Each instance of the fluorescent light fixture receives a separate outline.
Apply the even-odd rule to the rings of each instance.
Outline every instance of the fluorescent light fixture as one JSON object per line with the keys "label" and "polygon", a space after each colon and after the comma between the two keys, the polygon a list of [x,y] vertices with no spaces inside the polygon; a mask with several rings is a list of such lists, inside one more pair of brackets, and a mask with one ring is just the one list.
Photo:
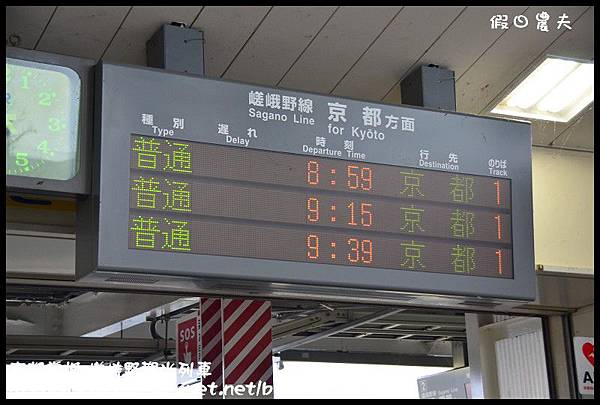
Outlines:
{"label": "fluorescent light fixture", "polygon": [[555,57],[548,57],[501,101],[491,112],[497,114],[561,122],[568,122],[594,100],[594,62],[583,62]]}

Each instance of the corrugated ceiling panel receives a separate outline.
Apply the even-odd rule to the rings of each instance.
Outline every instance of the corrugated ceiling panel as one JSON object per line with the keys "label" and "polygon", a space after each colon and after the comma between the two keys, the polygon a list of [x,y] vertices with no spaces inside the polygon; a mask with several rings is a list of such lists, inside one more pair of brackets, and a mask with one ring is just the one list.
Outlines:
{"label": "corrugated ceiling panel", "polygon": [[421,56],[459,14],[465,7],[414,7],[410,6],[403,9],[385,31],[337,86],[332,93],[336,95],[353,97],[374,100],[380,100],[405,73]]}
{"label": "corrugated ceiling panel", "polygon": [[546,52],[550,54],[566,57],[590,60],[594,58],[594,7],[590,7],[576,22],[572,23],[572,29],[565,32]]}
{"label": "corrugated ceiling panel", "polygon": [[[484,7],[478,6],[476,7],[468,7],[436,43],[429,49],[417,64],[435,64],[454,71],[457,78],[465,72],[485,51],[496,40],[506,31],[490,30],[490,17],[499,14],[513,15],[522,13],[527,7],[520,6],[516,7]],[[384,97],[384,101],[390,103],[399,103],[401,99],[400,94],[399,80],[390,92]]]}
{"label": "corrugated ceiling panel", "polygon": [[[528,72],[546,53],[586,59],[593,59],[593,8],[571,6],[549,7],[531,6],[525,14],[530,20],[526,29],[491,30],[489,16],[503,13],[513,17],[522,12],[522,7],[469,7],[459,16],[461,7],[406,7],[393,19],[400,7],[342,7],[334,14],[335,7],[279,7],[257,6],[217,7],[137,6],[130,10],[128,6],[82,7],[65,6],[56,8],[52,6],[11,6],[6,8],[7,36],[15,34],[20,37],[19,47],[32,48],[39,39],[38,50],[98,59],[110,43],[105,55],[106,60],[125,63],[145,64],[145,42],[161,24],[175,20],[189,24],[197,17],[193,27],[205,31],[206,76],[219,77],[229,67],[226,78],[275,86],[281,80],[280,86],[327,93],[337,84],[333,94],[376,100],[387,93],[384,101],[394,103],[400,102],[398,82],[410,69],[420,63],[436,63],[454,70],[457,76],[457,106],[459,111],[484,114]],[[557,145],[593,150],[593,116],[589,112],[575,124],[533,121],[533,143],[546,146],[555,139]],[[550,15],[550,33],[535,30],[535,14],[546,10]],[[567,12],[574,30],[556,30],[556,19]]]}
{"label": "corrugated ceiling panel", "polygon": [[18,42],[14,45],[22,48],[33,49],[56,7],[54,6],[6,6],[6,43],[10,45],[9,38],[12,34],[19,37]]}
{"label": "corrugated ceiling panel", "polygon": [[[573,23],[586,9],[586,7],[563,6],[549,7],[542,7],[536,6],[531,8],[524,14],[529,20],[528,27],[521,29],[510,29],[478,60],[476,64],[457,80],[457,111],[480,114],[491,101],[501,92],[549,46],[565,29],[557,30],[555,21],[559,15],[565,12]],[[549,24],[549,32],[538,31],[533,23],[537,13],[542,11],[548,12],[554,24]]]}
{"label": "corrugated ceiling panel", "polygon": [[347,6],[339,9],[299,59],[287,73],[278,85],[287,88],[325,93],[329,93],[346,72],[383,30],[396,14],[400,11],[402,7],[363,7]]}
{"label": "corrugated ceiling panel", "polygon": [[274,7],[224,74],[224,78],[252,83],[268,85],[275,85],[323,26],[334,11],[336,7],[293,7]]}
{"label": "corrugated ceiling panel", "polygon": [[36,49],[43,51],[58,53],[87,58],[97,59],[102,55],[130,8],[129,6],[101,6],[97,7],[87,6],[59,6]]}
{"label": "corrugated ceiling panel", "polygon": [[263,18],[269,10],[269,6],[234,6],[228,7],[206,6],[192,27],[203,31],[205,38],[205,74],[210,77],[220,77]]}
{"label": "corrugated ceiling panel", "polygon": [[501,399],[518,398],[549,398],[548,378],[545,357],[542,330],[535,332],[500,340],[495,343],[498,380]]}
{"label": "corrugated ceiling panel", "polygon": [[172,22],[182,22],[189,26],[201,10],[202,6],[173,6],[169,7],[147,6],[135,6],[129,14],[105,53],[104,60],[123,63],[142,65],[146,66],[146,43],[157,30],[164,24]]}

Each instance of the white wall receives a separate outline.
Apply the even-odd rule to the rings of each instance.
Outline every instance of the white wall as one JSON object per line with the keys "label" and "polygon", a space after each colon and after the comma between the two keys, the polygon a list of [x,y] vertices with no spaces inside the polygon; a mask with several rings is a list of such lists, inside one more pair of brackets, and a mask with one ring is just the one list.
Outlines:
{"label": "white wall", "polygon": [[593,174],[594,154],[534,147],[532,156],[533,166],[533,201],[535,252],[535,263],[550,267],[555,266],[583,269],[593,274],[594,216],[594,193]]}

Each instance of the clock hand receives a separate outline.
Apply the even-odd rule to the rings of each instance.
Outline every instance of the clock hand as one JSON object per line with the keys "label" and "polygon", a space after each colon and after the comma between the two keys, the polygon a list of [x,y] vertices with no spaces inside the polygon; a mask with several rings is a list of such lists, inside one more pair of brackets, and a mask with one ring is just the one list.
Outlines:
{"label": "clock hand", "polygon": [[16,114],[12,114],[8,113],[6,115],[6,122],[7,136],[8,136],[12,133],[16,133],[16,129],[14,125],[14,121],[16,120]]}
{"label": "clock hand", "polygon": [[[7,144],[10,145],[14,144],[16,142],[22,137],[27,134],[31,132],[35,133],[36,131],[32,129],[30,129],[23,132],[22,133],[12,137],[13,138],[7,138]],[[14,134],[10,133],[8,126],[7,129],[7,136],[12,135]]]}

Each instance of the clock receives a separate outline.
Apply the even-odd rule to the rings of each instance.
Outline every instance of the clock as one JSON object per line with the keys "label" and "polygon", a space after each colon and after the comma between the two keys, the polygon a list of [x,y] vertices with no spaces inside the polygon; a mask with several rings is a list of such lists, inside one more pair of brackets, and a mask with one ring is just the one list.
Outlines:
{"label": "clock", "polygon": [[91,95],[93,61],[7,47],[6,66],[6,171],[7,187],[11,189],[48,191],[73,194],[85,194],[89,192],[89,167],[88,156],[91,143],[91,103],[89,99]]}
{"label": "clock", "polygon": [[76,73],[70,68],[29,61],[6,58],[6,171],[7,175],[24,176],[60,180],[68,180],[74,177],[79,169],[78,148],[78,138],[79,116],[81,81]]}

